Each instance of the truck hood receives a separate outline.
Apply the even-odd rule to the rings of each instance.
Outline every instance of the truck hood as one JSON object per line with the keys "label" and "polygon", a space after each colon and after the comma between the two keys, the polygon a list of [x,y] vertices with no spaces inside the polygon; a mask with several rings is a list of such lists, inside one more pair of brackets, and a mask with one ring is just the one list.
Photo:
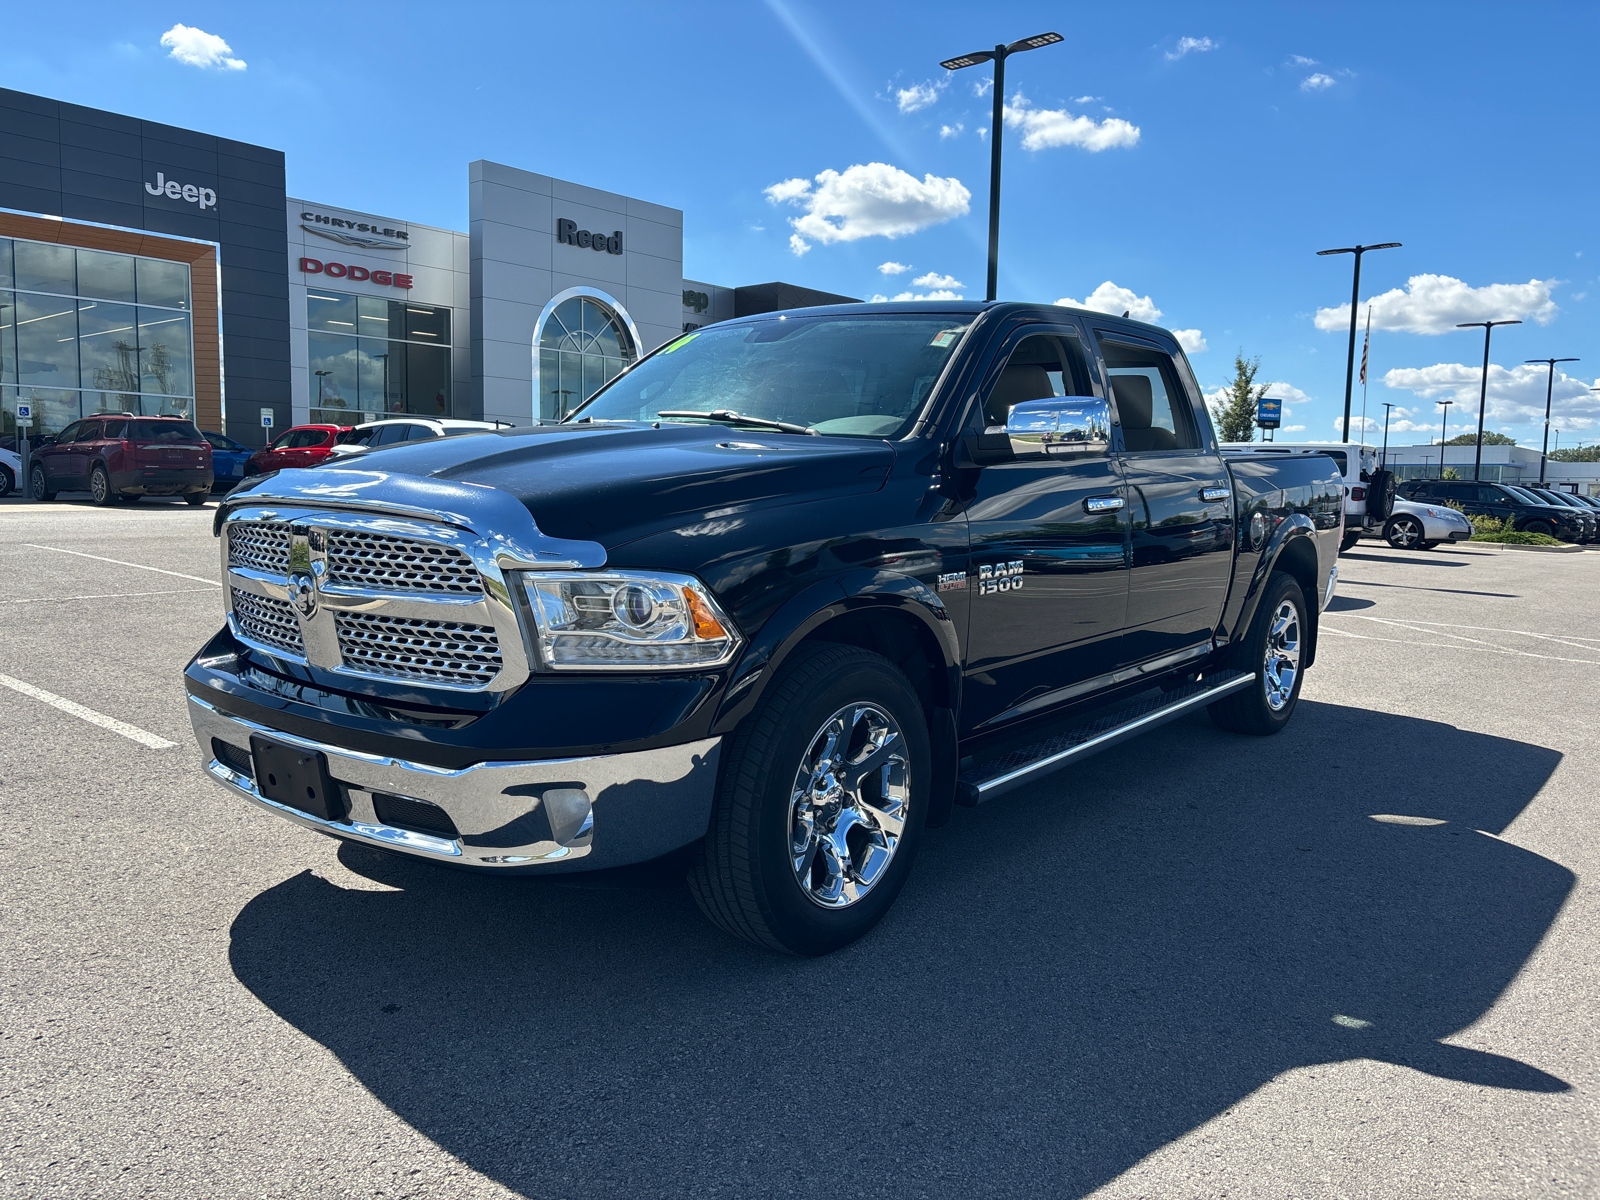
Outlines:
{"label": "truck hood", "polygon": [[545,426],[439,439],[357,455],[361,470],[389,471],[496,488],[523,503],[543,533],[556,538],[596,541],[610,549],[636,538],[727,513],[815,499],[874,492],[883,487],[896,453],[887,442],[864,439],[759,433],[722,427],[667,423],[658,428],[642,424]]}

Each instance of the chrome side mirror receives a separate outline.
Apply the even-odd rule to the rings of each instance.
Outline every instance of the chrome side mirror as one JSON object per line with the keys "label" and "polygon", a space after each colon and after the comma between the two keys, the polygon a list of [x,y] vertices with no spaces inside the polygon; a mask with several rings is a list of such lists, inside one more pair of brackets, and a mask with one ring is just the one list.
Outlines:
{"label": "chrome side mirror", "polygon": [[1096,397],[1068,396],[1021,402],[1011,408],[1004,431],[1016,456],[1044,454],[1054,456],[1106,454],[1110,447],[1110,414],[1108,401]]}

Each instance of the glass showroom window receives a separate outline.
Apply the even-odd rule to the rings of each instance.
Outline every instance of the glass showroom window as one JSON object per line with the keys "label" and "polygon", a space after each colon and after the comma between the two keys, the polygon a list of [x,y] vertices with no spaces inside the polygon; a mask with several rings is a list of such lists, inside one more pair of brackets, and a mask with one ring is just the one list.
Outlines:
{"label": "glass showroom window", "polygon": [[308,288],[307,302],[308,344],[311,375],[311,420],[316,423],[355,424],[393,414],[449,417],[451,392],[451,309]]}
{"label": "glass showroom window", "polygon": [[606,305],[591,297],[577,296],[564,301],[549,316],[540,335],[539,416],[544,419],[558,419],[566,415],[637,358],[637,351],[622,319]]}
{"label": "glass showroom window", "polygon": [[14,438],[16,403],[31,400],[36,413],[34,433],[55,433],[81,417],[104,411],[193,417],[195,384],[188,264],[24,240],[0,238],[0,437]]}

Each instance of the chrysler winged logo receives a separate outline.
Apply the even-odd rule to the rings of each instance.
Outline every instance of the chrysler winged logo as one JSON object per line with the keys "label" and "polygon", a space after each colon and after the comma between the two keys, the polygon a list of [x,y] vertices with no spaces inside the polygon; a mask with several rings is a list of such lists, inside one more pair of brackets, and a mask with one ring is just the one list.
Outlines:
{"label": "chrysler winged logo", "polygon": [[367,249],[390,248],[405,249],[410,244],[406,241],[365,234],[351,233],[340,230],[321,228],[302,222],[301,227],[304,231],[350,246]]}

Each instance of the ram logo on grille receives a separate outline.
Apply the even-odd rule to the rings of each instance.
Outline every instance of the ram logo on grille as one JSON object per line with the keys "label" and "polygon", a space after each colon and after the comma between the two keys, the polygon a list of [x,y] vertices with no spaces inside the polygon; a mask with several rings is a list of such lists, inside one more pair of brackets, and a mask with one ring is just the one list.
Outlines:
{"label": "ram logo on grille", "polygon": [[225,528],[225,559],[230,580],[230,623],[236,636],[255,649],[330,672],[461,690],[504,688],[526,679],[527,665],[505,587],[485,588],[484,571],[495,572],[494,561],[460,530],[368,514],[246,510],[232,513]]}

